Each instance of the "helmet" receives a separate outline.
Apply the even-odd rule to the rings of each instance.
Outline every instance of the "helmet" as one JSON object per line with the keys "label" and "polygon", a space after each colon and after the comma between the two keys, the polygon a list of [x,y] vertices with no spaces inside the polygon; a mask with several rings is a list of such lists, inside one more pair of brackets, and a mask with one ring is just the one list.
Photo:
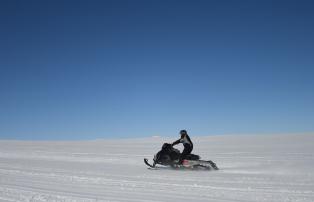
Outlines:
{"label": "helmet", "polygon": [[187,131],[185,130],[181,130],[180,133],[182,135],[187,134]]}

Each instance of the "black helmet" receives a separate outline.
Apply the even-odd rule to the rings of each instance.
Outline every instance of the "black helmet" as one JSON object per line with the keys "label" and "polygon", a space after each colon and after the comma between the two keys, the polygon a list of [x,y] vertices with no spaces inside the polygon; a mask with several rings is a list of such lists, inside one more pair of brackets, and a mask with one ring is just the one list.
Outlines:
{"label": "black helmet", "polygon": [[182,130],[181,129],[180,134],[183,135],[187,134],[187,131],[186,130]]}

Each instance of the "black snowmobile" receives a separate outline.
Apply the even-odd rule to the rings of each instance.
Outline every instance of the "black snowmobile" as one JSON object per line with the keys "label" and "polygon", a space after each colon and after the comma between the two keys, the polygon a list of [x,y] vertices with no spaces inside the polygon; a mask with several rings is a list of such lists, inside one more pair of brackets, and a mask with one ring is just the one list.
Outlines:
{"label": "black snowmobile", "polygon": [[182,164],[179,165],[178,163],[180,155],[180,151],[172,146],[172,145],[168,143],[164,143],[161,150],[155,155],[153,160],[153,164],[148,163],[148,159],[144,158],[144,161],[146,165],[152,168],[156,168],[156,164],[159,164],[165,166],[169,166],[173,168],[201,169],[212,170],[210,169],[218,170],[218,168],[214,162],[210,161],[200,160],[200,156],[193,154],[191,154],[187,155]]}

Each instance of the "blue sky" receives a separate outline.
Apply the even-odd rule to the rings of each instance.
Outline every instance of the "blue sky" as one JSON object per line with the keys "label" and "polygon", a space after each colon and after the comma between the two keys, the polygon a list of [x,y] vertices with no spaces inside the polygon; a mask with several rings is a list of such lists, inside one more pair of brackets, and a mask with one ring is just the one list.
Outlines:
{"label": "blue sky", "polygon": [[139,137],[155,135],[170,136],[177,136],[180,129],[187,129],[193,135],[226,134],[233,133],[281,133],[314,132],[314,1],[132,1],[8,1],[0,1],[0,139],[85,139],[127,137]]}

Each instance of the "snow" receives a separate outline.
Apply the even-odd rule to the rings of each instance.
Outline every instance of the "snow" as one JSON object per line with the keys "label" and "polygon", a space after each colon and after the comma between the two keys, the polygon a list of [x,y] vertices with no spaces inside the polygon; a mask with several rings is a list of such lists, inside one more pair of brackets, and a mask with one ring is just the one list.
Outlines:
{"label": "snow", "polygon": [[181,201],[254,202],[271,201],[275,202],[286,201],[297,202],[314,201],[314,134],[295,134],[293,135],[234,135],[199,137],[193,138],[195,147],[193,153],[199,154],[203,159],[213,160],[219,167],[220,171],[199,171],[166,169],[152,170],[148,169],[143,162],[144,157],[152,159],[154,154],[159,150],[163,142],[171,142],[175,139],[156,137],[137,139],[78,141],[0,141],[0,201],[30,201],[34,202],[45,201],[97,202],[104,201]]}

